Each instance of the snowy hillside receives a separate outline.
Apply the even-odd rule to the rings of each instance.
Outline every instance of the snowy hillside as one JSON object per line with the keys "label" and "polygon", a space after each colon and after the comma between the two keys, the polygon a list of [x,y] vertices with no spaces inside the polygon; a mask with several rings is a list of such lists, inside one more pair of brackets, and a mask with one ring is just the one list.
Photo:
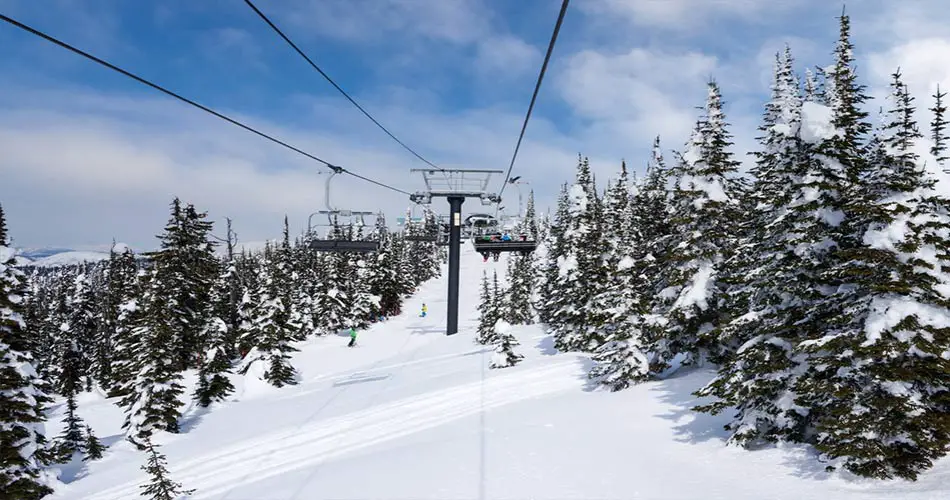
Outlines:
{"label": "snowy hillside", "polygon": [[67,251],[34,260],[31,265],[39,267],[53,267],[75,265],[88,262],[91,263],[109,259],[109,254],[103,252],[81,251]]}
{"label": "snowy hillside", "polygon": [[[474,498],[599,499],[661,498],[666,499],[933,499],[950,497],[950,461],[942,460],[916,483],[863,481],[821,471],[807,448],[790,446],[753,452],[725,446],[721,425],[729,419],[694,413],[689,408],[699,402],[691,394],[713,376],[701,371],[612,393],[589,389],[586,378],[590,363],[585,355],[555,353],[552,340],[537,327],[514,327],[525,361],[514,367],[489,371],[490,352],[473,342],[482,269],[505,271],[505,260],[486,263],[465,244],[462,255],[460,334],[444,337],[446,276],[428,283],[403,307],[405,312],[360,334],[358,348],[347,349],[345,337],[318,338],[301,344],[292,361],[302,374],[300,385],[278,389],[250,377],[232,376],[237,391],[227,403],[213,406],[208,412],[186,411],[180,435],[160,434],[155,438],[168,458],[172,477],[203,499],[470,499]],[[68,483],[51,498],[94,500],[138,498],[144,455],[122,439],[122,411],[111,401],[86,393],[78,411],[110,448],[102,460],[66,467],[62,479]],[[49,434],[56,435],[63,411],[60,406],[50,420]],[[417,317],[422,303],[428,304],[429,317]]]}

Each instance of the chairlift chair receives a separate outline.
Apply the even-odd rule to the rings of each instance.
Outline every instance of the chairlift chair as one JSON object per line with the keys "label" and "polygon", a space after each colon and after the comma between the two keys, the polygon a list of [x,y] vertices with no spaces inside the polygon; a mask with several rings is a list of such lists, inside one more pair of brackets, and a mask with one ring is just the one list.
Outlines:
{"label": "chairlift chair", "polygon": [[[347,252],[370,253],[379,251],[380,242],[373,240],[344,240],[313,237],[313,227],[308,220],[309,247],[313,250],[319,252]],[[325,199],[327,210],[318,211],[310,215],[319,214],[327,215],[328,222],[325,226],[317,223],[316,227],[335,227],[333,216],[349,218],[358,217],[361,226],[365,226],[364,216],[375,216],[375,212],[345,210],[335,209],[330,205],[330,182],[335,175],[342,172],[342,168],[330,166],[333,171],[326,181],[325,194]]]}

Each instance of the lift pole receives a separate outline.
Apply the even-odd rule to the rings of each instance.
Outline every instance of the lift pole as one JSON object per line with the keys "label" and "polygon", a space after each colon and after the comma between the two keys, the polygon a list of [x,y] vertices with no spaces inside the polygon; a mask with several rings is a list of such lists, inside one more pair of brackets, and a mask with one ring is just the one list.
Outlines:
{"label": "lift pole", "polygon": [[433,197],[445,197],[450,204],[449,229],[449,248],[446,335],[458,334],[459,282],[461,232],[461,208],[466,198],[480,198],[483,205],[501,202],[499,197],[486,191],[489,180],[492,174],[504,172],[499,170],[421,169],[412,169],[412,172],[421,172],[426,184],[427,191],[414,193],[410,198],[413,202],[426,204],[430,203]]}
{"label": "lift pole", "polygon": [[458,332],[459,279],[461,232],[461,208],[465,198],[461,196],[448,196],[448,201],[450,205],[449,259],[448,266],[448,286],[447,335],[452,335]]}

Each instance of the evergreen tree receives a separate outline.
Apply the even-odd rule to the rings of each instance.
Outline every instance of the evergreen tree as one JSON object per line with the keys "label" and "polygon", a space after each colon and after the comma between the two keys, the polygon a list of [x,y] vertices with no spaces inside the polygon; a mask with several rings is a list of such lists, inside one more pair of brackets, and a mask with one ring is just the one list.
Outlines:
{"label": "evergreen tree", "polygon": [[947,111],[947,107],[943,100],[947,94],[946,92],[941,92],[938,86],[934,95],[934,107],[929,109],[934,115],[933,119],[930,124],[931,128],[931,139],[932,143],[930,152],[936,159],[939,165],[943,166],[950,158],[948,155],[948,147],[950,147],[950,141],[947,129],[948,123],[946,115]]}
{"label": "evergreen tree", "polygon": [[84,370],[82,357],[75,342],[70,342],[63,359],[63,365],[59,383],[59,393],[66,398],[66,412],[64,418],[64,429],[58,439],[58,453],[63,464],[68,462],[75,453],[84,451],[86,439],[84,435],[85,425],[77,413],[78,406],[76,400],[76,396],[82,389],[82,374]]}
{"label": "evergreen tree", "polygon": [[538,301],[535,306],[541,322],[552,325],[555,313],[559,308],[558,302],[561,297],[559,293],[558,281],[560,266],[560,259],[564,257],[566,252],[566,243],[565,234],[570,215],[569,210],[569,197],[567,184],[563,184],[557,202],[557,209],[554,220],[549,229],[541,249],[544,255],[540,281]]}
{"label": "evergreen tree", "polygon": [[514,352],[514,347],[520,344],[511,332],[511,325],[502,319],[499,319],[494,326],[494,350],[489,367],[492,368],[503,368],[513,366],[523,360],[524,356]]}
{"label": "evergreen tree", "polygon": [[807,312],[811,305],[824,299],[817,278],[829,258],[828,236],[833,230],[833,221],[823,215],[835,212],[842,178],[829,175],[824,163],[817,162],[813,152],[815,144],[803,140],[800,132],[803,101],[799,94],[790,51],[788,47],[777,59],[771,100],[766,104],[753,174],[754,180],[749,197],[753,206],[742,227],[743,240],[730,265],[730,304],[735,318],[718,331],[719,342],[730,345],[736,353],[720,366],[718,376],[697,393],[702,396],[716,396],[718,400],[697,409],[715,414],[725,410],[737,409],[726,429],[732,432],[731,441],[749,447],[779,440],[803,441],[809,431],[809,412],[795,403],[798,377],[808,368],[807,359],[796,346],[822,329],[822,324],[808,317]]}
{"label": "evergreen tree", "polygon": [[290,353],[297,350],[291,344],[297,332],[297,328],[294,323],[293,296],[289,287],[291,278],[289,234],[285,218],[284,238],[277,248],[264,258],[261,280],[253,294],[246,294],[246,300],[250,301],[248,319],[251,324],[246,328],[246,332],[250,337],[245,339],[246,345],[252,349],[245,358],[246,367],[258,361],[263,367],[262,378],[276,387],[297,384],[297,372],[290,363]]}
{"label": "evergreen tree", "polygon": [[508,298],[507,309],[502,315],[509,323],[517,325],[527,325],[533,322],[533,315],[531,300],[535,285],[535,274],[532,253],[521,256],[509,256],[508,261],[508,269],[506,275],[508,283]]}
{"label": "evergreen tree", "polygon": [[633,205],[636,199],[631,199],[626,167],[624,162],[619,180],[611,185],[605,197],[604,245],[607,250],[603,264],[607,270],[607,280],[603,289],[593,299],[593,306],[600,316],[601,334],[605,340],[594,352],[593,360],[597,363],[588,376],[613,390],[620,390],[629,386],[631,382],[641,379],[648,371],[649,361],[641,347],[641,333],[637,323],[644,312],[641,300],[634,285],[640,279],[635,270],[634,249],[641,239],[634,217],[635,212]]}
{"label": "evergreen tree", "polygon": [[650,327],[646,336],[648,349],[653,353],[650,372],[659,374],[674,366],[674,358],[680,358],[683,366],[699,363],[705,356],[712,356],[716,362],[723,354],[720,344],[708,336],[729,314],[720,306],[725,297],[725,284],[721,282],[723,263],[733,254],[737,242],[730,228],[738,218],[741,211],[739,203],[745,189],[744,183],[735,175],[739,164],[728,150],[731,143],[718,86],[712,81],[708,86],[705,114],[695,128],[686,152],[681,155],[671,203],[671,220],[677,227],[676,237],[668,244],[677,251],[667,253],[663,264],[665,286],[658,294],[651,309],[663,315],[663,321]]}
{"label": "evergreen tree", "polygon": [[560,351],[583,350],[591,351],[602,343],[599,333],[598,314],[592,307],[592,299],[601,290],[605,275],[602,265],[602,249],[600,240],[602,233],[598,196],[590,172],[589,160],[579,157],[575,184],[571,187],[568,225],[564,233],[564,255],[558,258],[558,277],[555,287],[560,298],[557,302],[557,309],[550,318],[554,327],[555,345]]}
{"label": "evergreen tree", "polygon": [[96,460],[101,459],[106,449],[95,435],[92,429],[87,425],[85,429],[85,437],[83,461]]}
{"label": "evergreen tree", "polygon": [[214,243],[208,239],[214,223],[204,220],[207,213],[200,213],[190,204],[182,208],[180,200],[176,198],[172,204],[171,216],[160,239],[161,251],[146,253],[163,271],[161,278],[171,296],[168,305],[177,312],[169,318],[173,321],[171,331],[175,332],[174,343],[180,370],[200,365],[199,356],[205,346],[201,335],[210,319],[211,304],[210,295],[218,274],[219,263],[214,253]]}
{"label": "evergreen tree", "polygon": [[[912,149],[914,141],[921,137],[913,118],[913,100],[897,73],[893,75],[890,121],[884,130],[885,164],[866,167],[875,174],[859,179],[883,187],[883,194],[860,205],[852,202],[848,208],[851,218],[870,222],[863,233],[849,237],[849,245],[838,248],[836,266],[828,273],[847,285],[836,290],[830,316],[822,336],[802,343],[815,368],[800,380],[800,402],[815,416],[816,448],[831,458],[844,457],[844,467],[855,474],[879,478],[914,478],[950,449],[950,404],[946,395],[950,382],[950,360],[945,358],[950,342],[950,328],[935,318],[950,318],[950,301],[939,290],[946,279],[943,269],[950,269],[950,257],[943,249],[950,247],[948,200],[928,194],[936,183],[925,172]],[[854,186],[853,191],[871,191],[868,186]],[[896,238],[894,233],[901,229],[905,232]]]}
{"label": "evergreen tree", "polygon": [[9,244],[5,216],[3,210],[2,204],[0,204],[0,247],[5,247]]}
{"label": "evergreen tree", "polygon": [[494,303],[494,297],[488,283],[487,272],[483,272],[479,305],[478,304],[479,318],[477,333],[476,342],[483,345],[490,345],[494,344],[495,331],[494,326],[498,319],[497,314],[497,309]]}
{"label": "evergreen tree", "polygon": [[121,404],[125,409],[126,417],[122,427],[126,429],[127,439],[141,449],[145,449],[146,442],[155,431],[164,431],[175,433],[179,431],[178,420],[181,416],[179,396],[185,391],[181,381],[178,335],[174,328],[176,324],[172,317],[178,310],[172,307],[174,295],[167,290],[163,276],[170,272],[162,261],[156,261],[152,270],[142,298],[141,314],[137,314],[132,332],[139,340],[135,365],[136,373],[130,392],[122,399]]}
{"label": "evergreen tree", "polygon": [[45,464],[44,407],[50,399],[38,389],[40,382],[34,369],[28,349],[31,333],[22,318],[25,287],[24,274],[14,267],[15,252],[4,244],[7,240],[4,218],[0,212],[0,293],[0,490],[10,498],[28,500],[39,499],[52,492],[49,475],[44,469]]}
{"label": "evergreen tree", "polygon": [[231,370],[231,361],[227,354],[227,342],[229,338],[228,326],[222,319],[215,317],[208,325],[208,330],[202,333],[207,342],[208,350],[202,360],[202,364],[199,370],[199,381],[194,394],[199,405],[205,407],[216,401],[222,401],[234,391],[234,387],[227,375]]}
{"label": "evergreen tree", "polygon": [[96,299],[89,274],[81,272],[75,276],[71,295],[68,300],[69,313],[67,318],[66,329],[63,333],[63,339],[64,349],[74,348],[77,355],[77,360],[80,364],[80,368],[77,373],[83,376],[85,391],[92,391],[93,373],[109,373],[109,359],[101,360],[103,366],[97,366],[93,355],[98,350],[96,346],[97,334],[100,330],[99,324],[99,313]]}
{"label": "evergreen tree", "polygon": [[195,490],[183,490],[181,484],[173,481],[167,469],[167,458],[158,451],[158,446],[154,444],[150,439],[146,439],[144,450],[148,455],[147,464],[141,467],[149,476],[151,481],[148,484],[141,486],[142,494],[151,500],[176,500],[181,497],[193,494]]}

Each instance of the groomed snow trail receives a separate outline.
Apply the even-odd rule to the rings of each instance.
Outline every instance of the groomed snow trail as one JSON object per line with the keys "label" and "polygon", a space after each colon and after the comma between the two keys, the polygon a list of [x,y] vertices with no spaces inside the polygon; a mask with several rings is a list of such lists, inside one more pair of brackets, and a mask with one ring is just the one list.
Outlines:
{"label": "groomed snow trail", "polygon": [[[750,499],[934,500],[950,498],[950,462],[942,460],[916,483],[860,481],[824,472],[808,448],[788,446],[751,452],[724,445],[723,418],[693,413],[689,408],[700,402],[690,394],[710,380],[710,372],[695,372],[659,382],[638,385],[620,393],[591,391],[585,378],[591,362],[583,355],[554,352],[552,339],[535,326],[514,328],[526,360],[514,367],[488,371],[489,350],[474,343],[479,285],[483,270],[504,272],[505,260],[485,263],[465,244],[462,255],[459,335],[444,336],[446,276],[425,284],[404,306],[404,313],[359,334],[359,348],[347,349],[345,336],[314,339],[299,345],[292,361],[300,372],[300,385],[276,389],[256,380],[234,375],[237,392],[230,401],[200,412],[188,405],[179,435],[160,434],[155,438],[167,456],[172,479],[196,491],[192,498],[214,500],[459,500],[490,499],[507,500]],[[121,438],[122,412],[110,401],[84,393],[78,411],[110,447],[102,461],[68,466],[63,476],[69,481],[52,498],[92,500],[137,499],[146,477],[140,469],[146,457]],[[49,434],[57,435],[61,409],[52,417]],[[428,305],[429,317],[418,317],[423,301]],[[196,380],[189,374],[188,393]]]}

